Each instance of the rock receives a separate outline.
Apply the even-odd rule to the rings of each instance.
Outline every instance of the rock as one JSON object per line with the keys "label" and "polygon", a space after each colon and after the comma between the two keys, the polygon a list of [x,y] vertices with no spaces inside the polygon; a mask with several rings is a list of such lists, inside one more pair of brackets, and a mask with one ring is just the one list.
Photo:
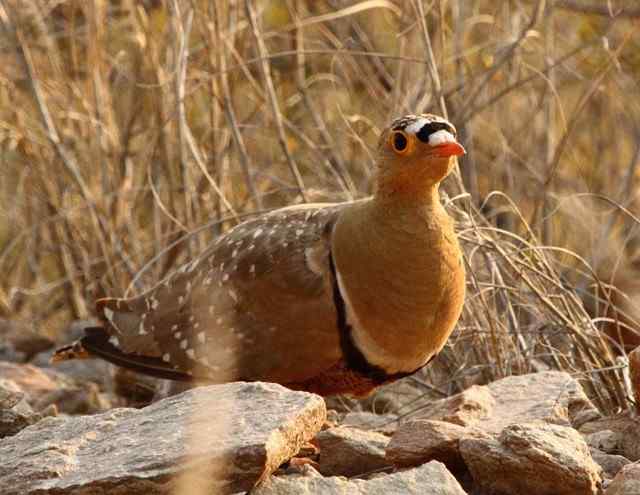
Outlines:
{"label": "rock", "polygon": [[429,419],[448,422],[462,426],[472,425],[493,416],[496,401],[488,387],[474,385],[464,391],[448,398],[435,401],[421,410],[413,417],[421,419]]}
{"label": "rock", "polygon": [[53,404],[59,411],[70,414],[101,412],[111,407],[111,402],[104,396],[100,394],[96,384],[89,382],[79,383],[65,375],[49,369],[45,370],[29,364],[24,364],[0,362],[0,376],[11,380],[16,383],[24,394],[27,402],[37,411],[45,409]]}
{"label": "rock", "polygon": [[498,438],[489,437],[481,438],[464,438],[460,440],[460,451],[464,460],[479,491],[499,495],[517,495],[528,493],[539,495],[597,495],[601,483],[600,468],[592,459],[587,445],[579,433],[572,428],[539,422],[524,424],[514,424],[504,428]]}
{"label": "rock", "polygon": [[611,452],[621,454],[626,458],[634,462],[640,460],[640,418],[633,417],[626,414],[622,414],[614,417],[604,418],[586,423],[579,428],[580,432],[589,437],[597,433],[601,436],[612,435],[606,431],[612,432],[616,443],[616,450]]}
{"label": "rock", "polygon": [[375,432],[369,432],[347,427],[340,426],[322,431],[316,436],[316,443],[319,448],[319,472],[326,476],[359,476],[390,467],[390,463],[385,458],[385,448],[390,439],[386,436]]}
{"label": "rock", "polygon": [[568,374],[563,372],[549,371],[518,376],[513,376],[502,379],[485,386],[474,386],[457,395],[436,402],[421,410],[414,418],[445,421],[463,426],[472,425],[488,433],[499,434],[503,428],[511,424],[538,421],[568,426],[578,427],[588,418],[592,419],[600,415],[586,396],[580,384]]}
{"label": "rock", "polygon": [[452,474],[439,462],[433,461],[419,467],[391,474],[379,476],[368,480],[350,480],[340,477],[323,477],[312,468],[307,465],[304,475],[293,475],[277,477],[272,477],[263,485],[252,491],[252,495],[351,495],[466,495],[466,493]]}
{"label": "rock", "polygon": [[363,412],[350,412],[345,415],[340,422],[340,426],[345,426],[367,431],[373,431],[385,434],[386,435],[392,435],[398,427],[398,419],[396,415],[392,414],[374,414],[376,413],[361,411]]}
{"label": "rock", "polygon": [[47,418],[0,443],[0,492],[4,495],[28,495],[38,493],[62,493],[66,494],[110,493],[135,494],[164,494],[177,487],[205,485],[210,493],[247,490],[267,476],[296,453],[302,444],[316,434],[325,419],[325,407],[323,399],[310,393],[291,391],[278,385],[258,383],[231,383],[198,388],[153,404],[142,409],[116,409],[99,415]]}
{"label": "rock", "polygon": [[635,495],[640,493],[640,464],[629,464],[620,471],[606,489],[605,495]]}
{"label": "rock", "polygon": [[0,379],[0,439],[6,437],[14,435],[26,427],[39,421],[43,416],[34,412],[24,398],[24,394],[16,383],[10,380],[4,379]]}
{"label": "rock", "polygon": [[28,361],[37,354],[53,347],[54,341],[36,330],[33,325],[26,322],[0,318],[0,349],[15,361]]}
{"label": "rock", "polygon": [[605,479],[613,479],[621,469],[626,465],[631,464],[630,460],[620,455],[609,454],[601,451],[595,448],[591,448],[590,450],[593,460],[602,468],[602,477]]}
{"label": "rock", "polygon": [[586,435],[585,438],[587,444],[591,447],[607,454],[618,454],[622,452],[622,436],[619,432],[615,432],[611,430],[602,430]]}
{"label": "rock", "polygon": [[459,450],[459,442],[461,438],[472,436],[483,436],[483,434],[475,429],[441,421],[425,420],[415,420],[402,423],[387,446],[386,451],[386,459],[396,466],[403,467],[419,465],[432,460],[437,460],[444,463],[453,472],[464,469],[464,462]]}

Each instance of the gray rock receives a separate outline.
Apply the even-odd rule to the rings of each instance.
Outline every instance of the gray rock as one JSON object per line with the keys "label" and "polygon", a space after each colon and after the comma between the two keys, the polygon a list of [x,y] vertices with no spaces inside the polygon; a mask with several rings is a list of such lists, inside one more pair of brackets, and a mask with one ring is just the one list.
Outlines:
{"label": "gray rock", "polygon": [[614,449],[611,453],[621,454],[628,459],[634,462],[640,460],[640,418],[625,413],[614,417],[603,418],[583,424],[578,430],[589,439],[595,434],[597,439],[601,440],[612,433],[611,441],[615,441]]}
{"label": "gray rock", "polygon": [[404,467],[419,465],[432,460],[437,460],[444,463],[451,470],[464,469],[464,464],[459,449],[459,442],[462,438],[472,436],[480,436],[484,434],[471,427],[465,427],[443,421],[423,420],[416,420],[402,423],[387,446],[386,453],[387,460],[396,466]]}
{"label": "gray rock", "polygon": [[325,405],[321,398],[312,394],[291,391],[278,385],[258,383],[232,383],[194,389],[141,409],[117,409],[93,416],[47,418],[0,443],[0,491],[3,495],[116,493],[139,494],[167,493],[173,486],[207,486],[210,493],[247,490],[267,476],[298,451],[302,444],[318,432],[325,419]]}
{"label": "gray rock", "polygon": [[8,358],[12,361],[29,361],[32,357],[45,350],[52,348],[54,344],[53,340],[42,334],[30,323],[24,321],[14,320],[9,320],[0,318],[0,355]]}
{"label": "gray rock", "polygon": [[28,364],[0,362],[0,376],[11,380],[17,384],[25,396],[25,400],[37,411],[41,411],[52,405],[61,412],[72,414],[100,412],[110,408],[112,403],[99,391],[97,385],[91,382],[83,382],[77,381],[64,374],[52,369],[44,369]]}
{"label": "gray rock", "polygon": [[496,495],[519,495],[527,493],[539,495],[596,495],[601,485],[600,468],[592,459],[588,447],[580,434],[572,428],[539,422],[526,424],[514,424],[505,428],[497,439],[492,437],[480,438],[464,438],[460,440],[460,451],[474,481],[481,493],[490,493]]}
{"label": "gray rock", "polygon": [[7,379],[0,379],[0,438],[13,436],[26,427],[39,421],[42,417],[40,414],[35,413],[26,401],[23,395],[25,395],[16,383]]}
{"label": "gray rock", "polygon": [[640,464],[634,463],[626,466],[621,470],[607,488],[604,495],[635,495],[640,493]]}
{"label": "gray rock", "polygon": [[563,372],[549,371],[525,375],[508,377],[494,382],[486,386],[474,386],[457,395],[436,402],[420,411],[414,418],[446,421],[463,426],[472,425],[488,433],[499,434],[503,428],[511,424],[538,421],[568,426],[578,427],[587,417],[592,419],[599,414],[584,392],[580,384],[568,374]]}
{"label": "gray rock", "polygon": [[319,472],[326,476],[358,476],[391,467],[390,463],[385,458],[385,448],[390,439],[386,435],[374,432],[369,432],[347,427],[335,427],[320,432],[316,437],[316,443],[319,448]]}
{"label": "gray rock", "polygon": [[630,460],[620,455],[616,455],[603,452],[595,448],[590,448],[591,455],[593,459],[602,469],[602,477],[605,479],[613,479],[624,466],[630,464]]}
{"label": "gray rock", "polygon": [[398,426],[397,416],[393,414],[377,414],[370,412],[363,411],[359,412],[350,412],[345,415],[340,422],[340,426],[346,426],[367,431],[373,431],[385,434],[386,435],[392,435]]}
{"label": "gray rock", "polygon": [[619,432],[615,432],[611,430],[601,430],[585,436],[585,439],[588,445],[593,448],[608,454],[621,454],[622,436]]}
{"label": "gray rock", "polygon": [[252,491],[252,495],[366,495],[467,495],[455,478],[442,463],[434,461],[416,468],[377,477],[367,480],[348,480],[342,477],[323,477],[308,465],[304,475],[294,475],[278,477],[272,477],[263,485]]}

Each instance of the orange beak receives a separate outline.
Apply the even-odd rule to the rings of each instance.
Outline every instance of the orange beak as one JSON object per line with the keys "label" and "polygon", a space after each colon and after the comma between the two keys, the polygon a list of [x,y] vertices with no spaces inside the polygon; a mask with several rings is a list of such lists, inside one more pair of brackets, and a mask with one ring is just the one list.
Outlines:
{"label": "orange beak", "polygon": [[457,142],[448,142],[434,146],[434,152],[437,156],[442,157],[447,157],[465,155],[466,151],[462,145]]}

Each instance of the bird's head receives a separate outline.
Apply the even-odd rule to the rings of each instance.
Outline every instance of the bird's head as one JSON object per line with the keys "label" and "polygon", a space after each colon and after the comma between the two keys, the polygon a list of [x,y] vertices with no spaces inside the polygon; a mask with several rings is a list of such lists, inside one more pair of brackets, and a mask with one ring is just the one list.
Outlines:
{"label": "bird's head", "polygon": [[453,157],[465,154],[464,147],[457,141],[455,127],[444,118],[431,114],[420,115],[410,115],[394,120],[391,124],[381,135],[378,148],[379,157],[378,168],[378,191],[390,194],[422,194],[427,190],[436,187],[451,171],[454,165]]}

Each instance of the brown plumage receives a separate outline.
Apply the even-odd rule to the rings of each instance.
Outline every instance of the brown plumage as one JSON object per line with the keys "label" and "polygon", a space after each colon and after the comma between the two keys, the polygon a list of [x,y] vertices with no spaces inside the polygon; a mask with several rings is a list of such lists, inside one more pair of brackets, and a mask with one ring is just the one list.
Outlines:
{"label": "brown plumage", "polygon": [[216,382],[233,380],[270,381],[326,395],[341,393],[364,394],[381,384],[417,371],[441,350],[461,314],[465,288],[465,272],[453,224],[439,202],[438,187],[453,167],[452,157],[464,153],[452,125],[440,117],[426,114],[396,119],[380,138],[376,190],[373,197],[355,202],[332,204],[307,204],[277,210],[236,226],[218,239],[208,250],[149,291],[132,299],[101,299],[96,307],[104,327],[88,329],[86,337],[54,354],[54,361],[93,355],[151,375],[182,380],[199,379]]}

